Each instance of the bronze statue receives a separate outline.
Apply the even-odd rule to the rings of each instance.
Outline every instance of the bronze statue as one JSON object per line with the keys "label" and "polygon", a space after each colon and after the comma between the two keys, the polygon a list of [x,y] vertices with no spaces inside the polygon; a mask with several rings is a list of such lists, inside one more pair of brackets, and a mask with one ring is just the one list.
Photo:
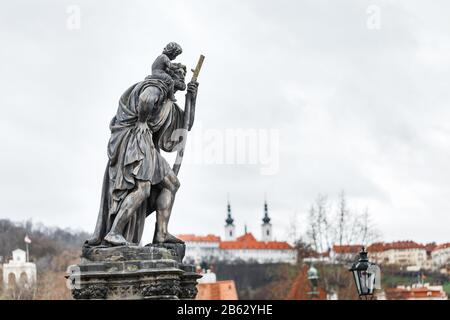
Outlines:
{"label": "bronze statue", "polygon": [[[193,77],[188,85],[184,111],[178,107],[173,96],[176,91],[185,91],[186,66],[171,62],[182,51],[180,46],[171,42],[164,50],[163,55],[158,57],[152,67],[152,75],[132,86],[121,96],[117,112],[110,124],[111,136],[108,146],[108,162],[104,176],[100,208],[93,237],[86,241],[86,246],[95,246],[104,245],[109,246],[136,245],[140,243],[146,217],[156,210],[156,223],[153,244],[184,243],[168,232],[168,225],[176,193],[180,185],[177,175],[180,167],[186,140],[186,132],[191,129],[194,119],[198,84],[197,79],[204,57],[201,56]],[[160,150],[171,152],[178,151],[177,158],[173,170],[161,155]]]}

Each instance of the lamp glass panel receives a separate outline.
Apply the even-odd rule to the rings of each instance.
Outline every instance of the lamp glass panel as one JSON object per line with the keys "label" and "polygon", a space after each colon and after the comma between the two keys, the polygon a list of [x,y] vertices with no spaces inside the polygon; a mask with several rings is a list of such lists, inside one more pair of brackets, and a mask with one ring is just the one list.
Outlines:
{"label": "lamp glass panel", "polygon": [[353,270],[353,274],[356,287],[357,287],[358,295],[361,295],[361,291],[360,280],[359,272],[357,270]]}

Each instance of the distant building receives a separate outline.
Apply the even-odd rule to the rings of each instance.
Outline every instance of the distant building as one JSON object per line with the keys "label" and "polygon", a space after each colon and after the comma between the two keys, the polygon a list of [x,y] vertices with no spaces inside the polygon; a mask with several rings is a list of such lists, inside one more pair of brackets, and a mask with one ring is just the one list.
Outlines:
{"label": "distant building", "polygon": [[411,286],[398,286],[395,288],[389,288],[385,290],[386,299],[389,300],[448,300],[448,297],[444,290],[442,286],[432,286],[429,284],[415,284]]}
{"label": "distant building", "polygon": [[251,233],[246,233],[240,237],[236,237],[234,221],[231,215],[231,207],[228,201],[227,208],[227,217],[225,221],[225,242],[221,238],[215,235],[200,236],[192,235],[178,235],[186,244],[186,251],[185,255],[186,259],[199,264],[203,261],[244,261],[248,262],[252,261],[260,263],[288,263],[295,264],[297,261],[297,251],[290,245],[287,242],[273,241],[272,226],[269,216],[267,202],[264,205],[264,216],[262,220],[262,241],[258,241]]}
{"label": "distant building", "polygon": [[295,264],[297,260],[297,254],[295,249],[286,242],[270,241],[271,242],[258,241],[251,233],[247,233],[233,241],[221,241],[220,237],[213,235],[202,236],[190,235],[178,235],[179,238],[185,241],[186,245],[186,251],[185,256],[187,260],[197,264],[203,261],[230,261],[228,262],[239,261],[265,263],[288,263]]}
{"label": "distant building", "polygon": [[236,289],[235,282],[232,280],[217,281],[215,273],[208,270],[204,273],[202,278],[198,280],[198,286],[197,284],[198,293],[195,300],[238,300],[237,290]]}
{"label": "distant building", "polygon": [[12,252],[13,259],[8,262],[10,263],[3,264],[3,280],[5,289],[13,285],[14,280],[14,284],[21,285],[27,287],[32,287],[36,282],[36,265],[27,261],[26,254],[25,250],[17,249]]}
{"label": "distant building", "polygon": [[185,258],[190,261],[194,263],[199,264],[203,261],[214,261],[219,260],[221,256],[220,252],[220,248],[221,238],[215,235],[198,236],[191,234],[187,234],[183,235],[178,235],[176,236],[185,242],[186,246]]}
{"label": "distant building", "polygon": [[[371,244],[367,248],[370,260],[378,264],[393,265],[398,265],[404,267],[409,267],[413,269],[428,269],[432,267],[427,252],[428,247],[412,241],[397,241],[389,243],[380,242]],[[359,252],[363,245],[334,245],[330,253],[331,262],[348,262],[356,260]]]}
{"label": "distant building", "polygon": [[329,254],[330,256],[330,260],[335,263],[338,262],[353,262],[358,256],[358,255],[362,248],[362,245],[334,245],[331,250]]}
{"label": "distant building", "polygon": [[450,243],[446,243],[439,245],[434,248],[431,253],[431,257],[433,265],[434,268],[439,269],[443,267],[445,267],[450,264]]}
{"label": "distant building", "polygon": [[372,261],[380,264],[397,265],[407,267],[415,266],[421,268],[427,268],[427,254],[426,247],[413,241],[396,241],[398,242],[386,243],[375,243],[369,246],[367,250],[369,253],[369,257]]}
{"label": "distant building", "polygon": [[254,236],[250,233],[247,233],[233,241],[224,241],[220,243],[220,251],[221,260],[232,261],[242,260],[245,261],[253,261],[261,263],[288,263],[295,264],[297,260],[297,254],[295,249],[286,242],[271,241],[265,242],[256,240]]}

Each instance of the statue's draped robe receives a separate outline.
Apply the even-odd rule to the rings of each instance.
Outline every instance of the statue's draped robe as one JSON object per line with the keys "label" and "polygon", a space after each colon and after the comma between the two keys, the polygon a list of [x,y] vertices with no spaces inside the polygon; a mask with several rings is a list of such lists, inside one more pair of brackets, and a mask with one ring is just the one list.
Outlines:
{"label": "statue's draped robe", "polygon": [[137,133],[135,129],[138,118],[137,107],[141,93],[150,86],[155,86],[167,93],[167,89],[161,81],[147,78],[147,79],[130,87],[121,97],[117,113],[110,123],[111,137],[108,146],[108,155],[109,159],[104,176],[100,208],[96,226],[93,237],[89,240],[90,244],[99,245],[111,228],[123,200],[136,186],[136,180],[150,181],[152,185],[151,195],[136,212],[126,226],[124,236],[128,242],[139,243],[141,239],[146,216],[155,210],[155,201],[158,191],[158,185],[171,170],[170,166],[160,153],[160,149],[169,152],[174,151],[178,142],[173,137],[174,131],[183,127],[184,112],[168,98],[161,106],[150,113],[147,123],[150,129],[149,133],[143,134]]}

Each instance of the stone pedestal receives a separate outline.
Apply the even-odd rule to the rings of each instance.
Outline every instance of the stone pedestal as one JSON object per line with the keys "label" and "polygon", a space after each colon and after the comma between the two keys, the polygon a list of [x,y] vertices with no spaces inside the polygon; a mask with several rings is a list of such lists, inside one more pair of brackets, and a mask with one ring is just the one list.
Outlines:
{"label": "stone pedestal", "polygon": [[77,299],[194,299],[197,293],[197,281],[201,276],[196,273],[194,265],[187,265],[182,263],[184,256],[185,244],[170,244],[154,245],[150,244],[144,247],[135,246],[109,247],[84,247],[80,264],[69,267],[67,278],[70,284],[73,297]]}

